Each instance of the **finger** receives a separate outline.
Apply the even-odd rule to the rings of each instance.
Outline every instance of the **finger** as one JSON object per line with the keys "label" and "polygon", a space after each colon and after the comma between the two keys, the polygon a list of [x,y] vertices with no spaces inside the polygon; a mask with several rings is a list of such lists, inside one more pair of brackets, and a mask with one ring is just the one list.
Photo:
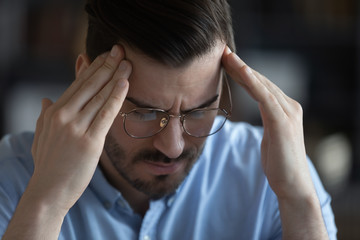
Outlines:
{"label": "finger", "polygon": [[[253,70],[239,57],[234,53],[232,53],[229,47],[226,47],[222,58],[223,65],[228,74],[231,76],[234,81],[235,81],[247,90],[248,90],[249,94],[253,95],[249,88],[249,78],[248,74],[254,74],[256,79],[259,80],[261,84],[263,84],[267,86],[265,83],[267,79],[264,76],[257,72]],[[255,100],[257,100],[258,99],[254,96]]]}
{"label": "finger", "polygon": [[[266,114],[268,120],[276,120],[283,115],[286,114],[285,108],[287,103],[284,100],[282,95],[274,88],[270,87],[267,79],[258,75],[259,77],[256,76],[249,66],[245,66],[240,73],[248,87],[249,90],[254,97],[254,99],[258,101],[261,107],[263,105],[263,118]],[[263,120],[267,120],[264,117]]]}
{"label": "finger", "polygon": [[97,71],[104,63],[106,59],[109,54],[109,52],[105,52],[97,57],[83,73],[76,79],[75,79],[58,100],[57,103],[60,107],[64,105],[64,103],[68,102],[70,98],[74,95],[85,81]]}
{"label": "finger", "polygon": [[267,90],[263,83],[256,77],[252,71],[237,55],[233,53],[229,53],[223,57],[223,64],[227,72],[231,77],[234,81],[238,83],[245,88],[250,95],[258,102],[264,102],[264,94],[267,94]]}
{"label": "finger", "polygon": [[110,96],[104,105],[99,111],[91,125],[89,129],[88,133],[90,137],[101,137],[99,138],[104,139],[119,112],[121,108],[128,91],[128,79],[120,79],[115,86]]}
{"label": "finger", "polygon": [[236,66],[233,66],[233,59],[235,55],[232,52],[228,46],[226,46],[222,57],[222,62],[223,66],[228,74],[232,77],[232,79],[242,86],[245,87],[246,87],[246,85],[239,74],[240,69],[246,66],[246,64],[239,58],[236,59]]}
{"label": "finger", "polygon": [[266,85],[269,90],[273,93],[279,96],[279,99],[282,99],[285,104],[286,101],[287,103],[290,98],[275,84],[263,75],[260,73],[252,69],[251,69],[254,75],[265,85]]}
{"label": "finger", "polygon": [[[247,66],[244,61],[241,60],[236,54],[232,53],[229,47],[227,46],[224,51],[222,58],[222,64],[226,71],[234,81],[247,91],[247,92],[253,99],[257,100],[257,99],[254,95],[249,88],[247,84],[244,80],[242,75],[240,74],[245,68]],[[234,64],[235,61],[235,66]]]}
{"label": "finger", "polygon": [[264,110],[267,112],[272,113],[272,117],[280,113],[288,113],[291,109],[289,105],[288,97],[274,84],[265,77],[259,73],[253,70],[249,67],[235,54],[228,51],[224,53],[223,59],[223,63],[225,68],[230,76],[237,82],[244,87],[247,92],[257,101],[264,106]]}
{"label": "finger", "polygon": [[252,72],[257,78],[269,91],[272,95],[274,95],[278,102],[281,106],[282,107],[284,112],[288,115],[292,112],[292,107],[290,98],[275,84],[272,82],[267,78],[258,72],[252,69],[248,70]]}
{"label": "finger", "polygon": [[41,133],[43,128],[44,116],[46,109],[53,104],[51,100],[46,98],[42,100],[42,109],[36,124],[36,128],[34,136],[33,144],[31,149],[33,157],[35,157],[37,148],[38,146],[39,137]]}
{"label": "finger", "polygon": [[300,114],[302,117],[302,109],[300,104],[296,101],[290,97],[285,94],[279,87],[267,78],[260,73],[254,70],[252,70],[253,73],[258,79],[260,81],[267,87],[270,93],[274,95],[278,102],[281,106],[283,110],[287,117],[292,118]]}
{"label": "finger", "polygon": [[89,79],[85,80],[82,85],[79,89],[71,98],[66,104],[65,108],[72,113],[79,112],[85,105],[91,99],[103,88],[105,84],[109,82],[112,78],[119,65],[120,61],[124,58],[124,53],[121,47],[115,44],[114,46],[104,62],[94,73]]}
{"label": "finger", "polygon": [[[130,62],[123,60],[120,64],[117,70],[112,79],[99,93],[94,96],[84,108],[81,112],[80,119],[79,123],[87,128],[94,120],[96,116],[100,110],[108,100],[114,88],[115,88],[119,81],[128,79],[131,73],[132,68]],[[121,102],[120,107],[121,109],[122,104]]]}

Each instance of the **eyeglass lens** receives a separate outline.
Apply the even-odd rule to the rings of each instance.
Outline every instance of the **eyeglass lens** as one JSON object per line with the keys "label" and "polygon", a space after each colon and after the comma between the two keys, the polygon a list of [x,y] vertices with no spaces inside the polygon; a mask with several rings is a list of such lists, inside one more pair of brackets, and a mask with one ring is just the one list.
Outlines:
{"label": "eyeglass lens", "polygon": [[[141,138],[152,136],[161,131],[167,125],[170,120],[170,116],[166,113],[158,110],[144,109],[134,109],[136,110],[129,112],[125,118],[124,127],[128,134],[134,137]],[[184,117],[182,121],[184,129],[189,135],[197,137],[202,137],[210,135],[218,131],[222,127],[223,123],[219,125],[219,128],[212,128],[214,118],[218,115],[222,115],[225,123],[226,119],[226,114],[223,110],[219,109],[207,109],[203,110],[195,110],[184,115]]]}

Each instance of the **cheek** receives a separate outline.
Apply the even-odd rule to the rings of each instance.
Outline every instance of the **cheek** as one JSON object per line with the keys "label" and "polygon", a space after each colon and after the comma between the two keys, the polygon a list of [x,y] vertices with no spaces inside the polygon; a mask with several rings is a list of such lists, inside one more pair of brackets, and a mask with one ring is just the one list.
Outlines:
{"label": "cheek", "polygon": [[113,124],[109,131],[109,133],[114,139],[119,146],[123,149],[126,154],[126,156],[131,158],[133,156],[140,150],[142,149],[151,147],[151,138],[147,139],[136,139],[129,136],[125,131],[123,125],[123,119],[119,114],[115,119]]}
{"label": "cheek", "polygon": [[119,113],[115,119],[110,129],[111,134],[117,139],[118,143],[120,143],[120,141],[124,143],[130,142],[134,140],[134,138],[130,137],[126,132],[124,128],[124,119]]}
{"label": "cheek", "polygon": [[190,148],[195,148],[199,151],[203,146],[206,140],[206,138],[197,138],[189,136],[185,134],[184,133],[185,149]]}
{"label": "cheek", "polygon": [[115,119],[109,131],[109,133],[119,146],[126,152],[128,152],[129,146],[133,145],[133,138],[129,137],[126,133],[123,126],[123,119],[119,114]]}

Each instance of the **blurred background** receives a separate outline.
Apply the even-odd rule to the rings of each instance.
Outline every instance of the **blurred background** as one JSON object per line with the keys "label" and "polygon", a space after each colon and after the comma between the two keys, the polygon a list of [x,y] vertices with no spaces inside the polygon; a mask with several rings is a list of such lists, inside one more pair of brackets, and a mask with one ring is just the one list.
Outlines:
{"label": "blurred background", "polygon": [[[355,0],[234,0],[231,1],[238,54],[252,67],[264,74],[278,85],[287,94],[301,103],[304,109],[304,128],[307,151],[318,170],[326,188],[333,197],[332,205],[335,213],[339,239],[360,239],[360,53],[360,2]],[[78,53],[84,51],[84,41],[86,26],[86,20],[83,11],[84,0],[0,0],[0,135],[34,130],[36,120],[41,108],[40,103],[43,96],[56,100],[74,79],[74,63]],[[232,85],[235,110],[233,121],[247,121],[255,125],[261,125],[261,120],[256,105],[241,88]]]}

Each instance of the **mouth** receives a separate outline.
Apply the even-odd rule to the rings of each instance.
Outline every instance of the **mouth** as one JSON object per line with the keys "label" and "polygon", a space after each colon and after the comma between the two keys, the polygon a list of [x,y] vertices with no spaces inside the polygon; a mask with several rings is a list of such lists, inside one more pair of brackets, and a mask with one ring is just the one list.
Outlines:
{"label": "mouth", "polygon": [[146,165],[146,167],[147,171],[152,175],[158,176],[163,175],[169,175],[174,174],[180,171],[183,167],[183,161],[179,161],[163,162],[155,162],[146,160],[142,163]]}

